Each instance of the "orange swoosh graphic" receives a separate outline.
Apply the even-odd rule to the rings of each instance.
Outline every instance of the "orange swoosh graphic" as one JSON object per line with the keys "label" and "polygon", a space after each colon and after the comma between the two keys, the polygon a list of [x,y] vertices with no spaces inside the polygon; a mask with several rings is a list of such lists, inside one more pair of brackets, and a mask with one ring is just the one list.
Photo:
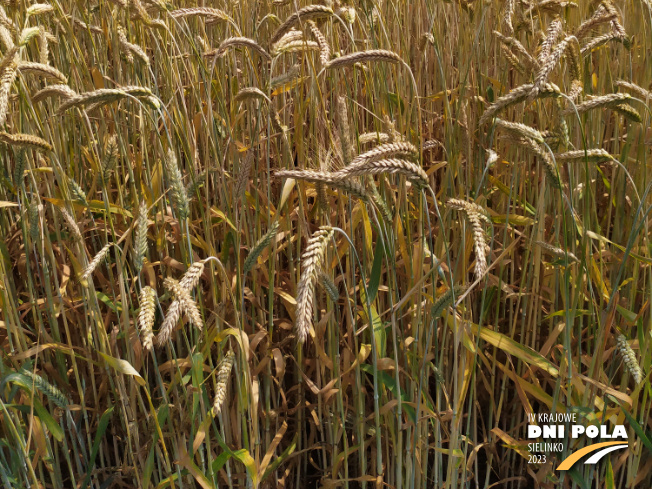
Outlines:
{"label": "orange swoosh graphic", "polygon": [[591,445],[583,448],[575,452],[569,456],[558,466],[556,470],[562,470],[560,471],[568,470],[580,459],[586,455],[593,452],[601,449],[607,447],[615,445],[623,445],[627,443],[626,441],[618,441],[614,442],[604,442]]}

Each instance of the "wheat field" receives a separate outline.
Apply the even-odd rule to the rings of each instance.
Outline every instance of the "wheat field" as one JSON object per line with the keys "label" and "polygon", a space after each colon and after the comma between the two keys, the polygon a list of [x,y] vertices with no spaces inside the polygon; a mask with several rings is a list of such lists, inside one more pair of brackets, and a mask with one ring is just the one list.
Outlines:
{"label": "wheat field", "polygon": [[[648,234],[652,194],[652,3],[648,0],[323,0],[322,5],[301,0],[51,0],[0,0],[0,486],[8,488],[522,488],[648,488],[652,483],[652,393],[649,376],[652,353],[652,246]],[[629,446],[595,463],[557,471],[558,462],[594,440],[563,437],[563,451],[532,461],[526,432],[530,414],[573,413],[585,425],[625,425]]]}

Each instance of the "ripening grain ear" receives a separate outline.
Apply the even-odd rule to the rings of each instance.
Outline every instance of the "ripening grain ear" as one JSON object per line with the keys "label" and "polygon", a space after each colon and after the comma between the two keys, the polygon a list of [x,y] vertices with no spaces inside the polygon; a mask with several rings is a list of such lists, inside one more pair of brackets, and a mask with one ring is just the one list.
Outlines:
{"label": "ripening grain ear", "polygon": [[643,373],[640,367],[633,350],[623,335],[619,334],[617,338],[617,348],[621,355],[627,369],[634,379],[636,384],[640,384],[643,379]]}
{"label": "ripening grain ear", "polygon": [[175,300],[179,302],[179,312],[186,315],[192,324],[201,330],[203,327],[203,320],[197,304],[190,294],[189,290],[184,287],[179,281],[169,277],[164,279],[163,284],[165,288],[171,292]]}
{"label": "ripening grain ear", "polygon": [[402,64],[404,63],[401,57],[392,51],[378,49],[376,50],[360,51],[332,59],[327,65],[327,69],[338,69],[364,62],[385,62],[393,64]]}
{"label": "ripening grain ear", "polygon": [[217,373],[217,382],[213,404],[213,416],[216,416],[220,413],[225,401],[227,392],[227,386],[229,378],[235,359],[235,353],[230,349],[218,366]]}
{"label": "ripening grain ear", "polygon": [[290,15],[271,37],[269,41],[270,45],[278,42],[289,29],[300,21],[304,22],[333,15],[333,10],[329,7],[316,4],[314,5],[310,5],[302,8]]}
{"label": "ripening grain ear", "polygon": [[104,258],[108,252],[113,243],[107,243],[96,255],[84,271],[80,277],[83,281],[87,280],[97,267]]}
{"label": "ripening grain ear", "polygon": [[156,292],[153,288],[146,286],[141,290],[140,299],[140,312],[138,318],[138,322],[143,348],[147,351],[152,350],[154,337],[153,328],[155,318]]}
{"label": "ripening grain ear", "polygon": [[314,295],[314,289],[323,260],[328,242],[333,238],[334,230],[330,227],[326,226],[322,226],[312,236],[302,256],[301,267],[302,265],[301,276],[297,289],[296,330],[299,343],[304,343],[307,339],[312,322]]}
{"label": "ripening grain ear", "polygon": [[476,257],[475,266],[475,273],[476,279],[481,279],[487,270],[486,250],[487,246],[485,237],[485,233],[483,228],[481,222],[492,223],[487,216],[484,209],[477,204],[457,199],[448,199],[447,206],[451,208],[465,213],[471,226],[474,249]]}
{"label": "ripening grain ear", "polygon": [[169,148],[165,162],[165,167],[170,181],[171,189],[170,188],[172,202],[179,216],[180,220],[186,220],[189,216],[188,198],[185,187],[183,183],[183,178],[179,168],[176,156],[173,150]]}

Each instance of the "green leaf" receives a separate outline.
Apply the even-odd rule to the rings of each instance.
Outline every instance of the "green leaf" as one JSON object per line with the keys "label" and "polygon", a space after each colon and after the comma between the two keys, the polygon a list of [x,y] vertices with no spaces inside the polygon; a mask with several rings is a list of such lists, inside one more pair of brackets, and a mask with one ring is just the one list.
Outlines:
{"label": "green leaf", "polygon": [[628,310],[617,304],[616,303],[616,307],[618,311],[623,317],[625,320],[631,323],[635,322],[636,318],[637,318],[637,314],[633,312]]}
{"label": "green leaf", "polygon": [[652,443],[641,426],[640,425],[627,410],[625,407],[618,403],[626,417],[628,421],[642,442],[651,453],[652,451]]}
{"label": "green leaf", "polygon": [[98,353],[102,356],[109,366],[123,374],[133,376],[135,381],[141,386],[145,386],[146,382],[129,362],[125,360],[115,358],[105,354],[101,352]]}
{"label": "green leaf", "polygon": [[388,92],[388,98],[392,105],[398,109],[399,109],[401,113],[403,113],[405,109],[405,107],[403,101],[397,94],[392,92]]}
{"label": "green leaf", "polygon": [[122,311],[122,307],[121,303],[114,303],[107,294],[96,290],[96,295],[99,300],[107,305],[111,310],[117,314],[120,314]]}
{"label": "green leaf", "polygon": [[583,474],[579,471],[577,467],[582,465],[577,464],[570,470],[566,472],[571,478],[575,482],[579,488],[584,489],[591,489],[586,479]]}
{"label": "green leaf", "polygon": [[615,483],[613,469],[611,462],[611,458],[607,457],[607,464],[605,478],[605,489],[614,489],[615,487]]}
{"label": "green leaf", "polygon": [[468,323],[475,334],[479,334],[482,339],[496,347],[522,360],[527,363],[538,367],[556,377],[559,373],[558,369],[548,360],[536,351],[529,347],[522,345],[511,338],[505,335],[487,328],[481,327],[475,324]]}
{"label": "green leaf", "polygon": [[[377,371],[377,381],[391,391],[396,399],[398,391],[395,378],[386,372],[382,371]],[[416,422],[416,410],[411,406],[403,404],[402,409],[412,422]],[[373,376],[373,366],[368,364],[362,364],[359,368],[371,376]],[[400,398],[404,402],[411,402],[411,401],[406,394],[402,393]]]}
{"label": "green leaf", "polygon": [[60,425],[56,422],[49,412],[41,403],[36,397],[32,398],[33,405],[37,415],[46,426],[52,435],[57,441],[61,442],[64,437],[64,432]]}
{"label": "green leaf", "polygon": [[200,486],[204,489],[215,489],[215,487],[202,472],[200,468],[196,465],[190,457],[187,451],[183,448],[181,456],[178,463],[188,471],[195,479]]}
{"label": "green leaf", "polygon": [[256,487],[258,486],[258,472],[256,463],[254,459],[251,455],[249,451],[245,449],[240,449],[240,450],[233,452],[232,456],[244,464],[247,471],[251,479],[253,486]]}
{"label": "green leaf", "polygon": [[91,475],[95,465],[95,460],[99,451],[100,444],[108,427],[109,422],[113,414],[114,407],[111,406],[103,413],[99,421],[98,428],[93,442],[90,459],[88,464],[86,477],[82,486],[82,489],[86,489],[90,481]]}
{"label": "green leaf", "polygon": [[376,297],[379,287],[382,269],[382,264],[384,253],[384,248],[382,240],[379,239],[376,245],[370,280],[367,288],[369,300],[369,303],[373,303]]}
{"label": "green leaf", "polygon": [[142,481],[143,487],[150,487],[150,481],[154,466],[154,460],[156,445],[155,441],[151,447],[146,461],[144,467]]}
{"label": "green leaf", "polygon": [[231,454],[227,452],[223,452],[212,462],[212,466],[211,466],[213,474],[217,474],[223,467],[227,461],[231,458]]}
{"label": "green leaf", "polygon": [[285,449],[283,453],[272,462],[265,471],[260,480],[261,482],[265,480],[295,451],[298,442],[299,434],[298,430],[289,446]]}

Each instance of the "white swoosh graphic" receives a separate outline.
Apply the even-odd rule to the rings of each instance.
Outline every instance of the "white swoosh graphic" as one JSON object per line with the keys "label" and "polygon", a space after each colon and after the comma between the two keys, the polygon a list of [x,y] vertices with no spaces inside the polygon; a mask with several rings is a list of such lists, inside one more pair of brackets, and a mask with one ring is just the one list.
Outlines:
{"label": "white swoosh graphic", "polygon": [[585,462],[585,464],[595,464],[603,457],[609,453],[616,450],[628,447],[627,443],[622,445],[617,445],[608,447],[598,451],[588,459]]}

